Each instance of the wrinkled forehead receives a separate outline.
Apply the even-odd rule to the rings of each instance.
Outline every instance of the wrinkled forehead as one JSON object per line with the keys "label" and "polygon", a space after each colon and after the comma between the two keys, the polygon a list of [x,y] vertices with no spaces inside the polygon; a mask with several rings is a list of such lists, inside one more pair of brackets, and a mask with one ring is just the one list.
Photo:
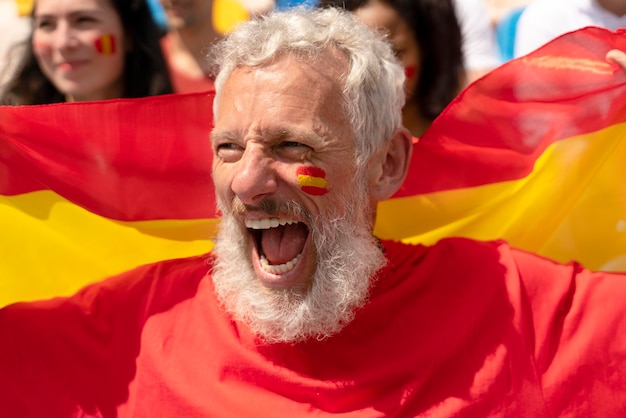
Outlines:
{"label": "wrinkled forehead", "polygon": [[220,75],[219,83],[216,83],[216,95],[214,105],[214,114],[216,121],[219,116],[221,98],[226,86],[243,72],[269,76],[283,70],[289,73],[291,82],[301,84],[303,88],[308,88],[312,96],[321,93],[321,87],[333,89],[334,100],[343,103],[343,98],[345,77],[349,68],[349,61],[346,54],[334,47],[328,46],[322,49],[314,51],[290,50],[281,52],[260,62],[240,64],[234,67],[225,69],[226,73]]}
{"label": "wrinkled forehead", "polygon": [[[345,123],[343,84],[344,66],[338,61],[321,56],[316,58],[303,58],[289,54],[278,57],[274,62],[252,67],[237,67],[225,81],[222,93],[216,100],[224,113],[216,116],[216,125],[223,125],[225,118],[234,123],[253,115],[260,118],[269,118],[272,114],[278,119],[302,122],[302,119],[315,120],[319,123]],[[232,113],[240,113],[234,121]]]}

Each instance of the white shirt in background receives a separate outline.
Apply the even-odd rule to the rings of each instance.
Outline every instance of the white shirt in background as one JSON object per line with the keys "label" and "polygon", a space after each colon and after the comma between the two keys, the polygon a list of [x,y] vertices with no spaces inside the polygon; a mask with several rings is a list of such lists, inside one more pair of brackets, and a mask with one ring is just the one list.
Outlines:
{"label": "white shirt in background", "polygon": [[462,46],[465,67],[468,74],[469,81],[472,81],[501,64],[500,60],[495,37],[495,32],[491,22],[488,7],[484,0],[453,0],[456,14],[460,25],[462,36]]}
{"label": "white shirt in background", "polygon": [[7,81],[10,75],[10,68],[14,67],[19,57],[9,61],[9,55],[13,46],[20,43],[28,38],[31,29],[29,16],[20,16],[18,12],[18,8],[15,0],[0,0],[0,86]]}
{"label": "white shirt in background", "polygon": [[594,0],[533,0],[525,9],[518,22],[515,41],[515,56],[518,57],[529,53],[555,38],[563,34],[588,26],[594,26],[603,27],[611,30],[626,27],[626,15],[620,17],[604,9]]}

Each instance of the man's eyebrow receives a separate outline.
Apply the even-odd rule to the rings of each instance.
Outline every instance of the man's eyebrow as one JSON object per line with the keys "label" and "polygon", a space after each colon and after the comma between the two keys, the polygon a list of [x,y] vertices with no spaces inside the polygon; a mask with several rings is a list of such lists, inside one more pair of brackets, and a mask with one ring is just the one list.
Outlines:
{"label": "man's eyebrow", "polygon": [[233,140],[237,138],[237,136],[232,133],[228,131],[222,131],[214,130],[209,134],[209,138],[212,143],[214,143],[217,141],[229,140]]}
{"label": "man's eyebrow", "polygon": [[320,142],[323,138],[314,131],[306,130],[295,130],[291,129],[281,128],[269,133],[269,137],[275,140],[287,140],[292,141],[303,140],[307,142]]}
{"label": "man's eyebrow", "polygon": [[[277,141],[286,140],[291,141],[304,140],[307,142],[319,142],[323,139],[320,135],[313,131],[305,130],[297,130],[286,128],[278,128],[260,132],[258,135],[270,141]],[[217,141],[232,140],[236,140],[240,139],[240,136],[229,131],[223,131],[213,130],[209,136],[210,141],[213,143]]]}

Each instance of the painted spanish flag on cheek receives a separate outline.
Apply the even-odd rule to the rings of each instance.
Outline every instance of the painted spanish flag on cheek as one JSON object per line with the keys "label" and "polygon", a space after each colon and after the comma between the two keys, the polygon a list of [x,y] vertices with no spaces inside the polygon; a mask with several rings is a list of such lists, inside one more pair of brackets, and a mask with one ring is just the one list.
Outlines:
{"label": "painted spanish flag on cheek", "polygon": [[110,55],[116,53],[116,42],[115,37],[111,34],[104,34],[96,40],[95,45],[97,50],[100,54],[105,55]]}
{"label": "painted spanish flag on cheek", "polygon": [[[509,240],[512,245],[561,261],[578,260],[591,269],[626,270],[626,73],[603,59],[608,49],[626,49],[626,35],[589,27],[562,37],[523,58],[510,61],[467,88],[451,103],[415,146],[406,184],[392,198],[379,204],[375,235],[384,238],[429,244],[448,236]],[[84,285],[148,262],[205,253],[212,248],[211,238],[218,222],[211,178],[212,154],[209,139],[213,95],[202,94],[170,95],[126,100],[34,106],[0,106],[0,304],[71,294]],[[322,195],[329,191],[325,171],[304,165],[297,170],[297,183],[307,194]]]}
{"label": "painted spanish flag on cheek", "polygon": [[318,167],[308,166],[301,166],[296,170],[298,183],[305,193],[316,196],[320,196],[326,194],[328,191],[327,187],[328,183],[326,179],[326,175],[324,170]]}

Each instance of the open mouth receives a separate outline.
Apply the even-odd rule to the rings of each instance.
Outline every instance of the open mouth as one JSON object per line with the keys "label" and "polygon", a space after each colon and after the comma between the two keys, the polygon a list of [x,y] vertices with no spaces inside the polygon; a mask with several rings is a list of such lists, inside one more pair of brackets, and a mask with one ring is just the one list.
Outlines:
{"label": "open mouth", "polygon": [[263,219],[246,219],[245,224],[252,236],[255,244],[260,266],[263,271],[275,275],[283,275],[293,270],[300,260],[309,235],[309,228],[303,223],[287,218],[265,218]]}

